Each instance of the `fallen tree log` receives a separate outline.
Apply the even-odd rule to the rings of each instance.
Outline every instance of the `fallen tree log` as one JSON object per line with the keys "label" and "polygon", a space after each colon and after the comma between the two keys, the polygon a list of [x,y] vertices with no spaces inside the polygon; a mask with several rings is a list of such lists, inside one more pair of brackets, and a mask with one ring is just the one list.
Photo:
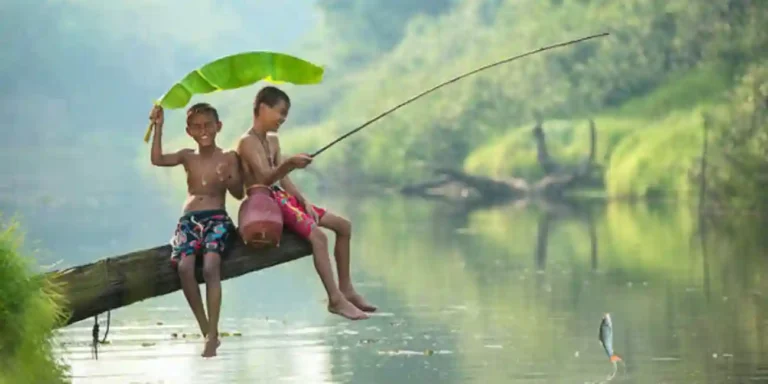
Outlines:
{"label": "fallen tree log", "polygon": [[567,166],[558,163],[550,156],[541,122],[537,118],[537,122],[532,131],[537,149],[537,160],[544,173],[543,177],[535,181],[530,181],[517,177],[495,178],[469,174],[461,170],[437,167],[431,171],[441,178],[401,187],[400,193],[404,195],[438,199],[459,201],[468,204],[493,204],[513,200],[538,198],[551,199],[561,199],[566,191],[578,184],[588,183],[595,168],[596,142],[596,128],[593,120],[589,120],[589,134],[588,152],[578,164]]}
{"label": "fallen tree log", "polygon": [[[179,277],[169,261],[171,249],[169,244],[100,260],[92,263],[47,273],[54,282],[62,286],[69,316],[64,326],[80,321],[107,311],[130,305],[143,300],[168,294],[181,289]],[[237,235],[232,237],[228,249],[221,261],[221,279],[225,280],[294,260],[311,254],[310,244],[292,232],[284,231],[280,246],[276,248],[255,249],[245,245]],[[199,284],[204,282],[200,264],[196,269],[196,278]]]}

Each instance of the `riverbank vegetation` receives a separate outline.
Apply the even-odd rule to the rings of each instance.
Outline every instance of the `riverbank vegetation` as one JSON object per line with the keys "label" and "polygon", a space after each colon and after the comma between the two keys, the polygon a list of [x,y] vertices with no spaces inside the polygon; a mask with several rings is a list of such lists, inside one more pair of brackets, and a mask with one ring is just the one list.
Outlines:
{"label": "riverbank vegetation", "polygon": [[[318,157],[313,166],[317,174],[297,173],[303,186],[323,180],[326,186],[402,186],[426,178],[431,167],[451,168],[486,177],[535,177],[541,175],[531,130],[538,116],[542,121],[553,158],[566,161],[584,157],[588,135],[588,118],[596,122],[598,143],[596,160],[603,186],[600,194],[610,197],[692,199],[698,191],[705,116],[712,121],[710,156],[733,152],[734,144],[756,130],[730,131],[750,114],[742,107],[746,100],[764,99],[765,79],[757,76],[768,68],[767,3],[736,0],[695,4],[683,0],[573,1],[503,0],[455,1],[427,7],[376,1],[364,6],[348,1],[319,1],[323,21],[299,55],[326,65],[326,79],[321,86],[284,86],[294,98],[292,115],[281,133],[285,153],[310,152],[368,119],[431,86],[479,66],[544,45],[607,30],[611,36],[535,56],[464,79],[396,112]],[[243,90],[210,95],[207,99],[220,107],[225,126],[220,138],[228,146],[249,126],[254,87]],[[731,162],[712,167],[712,191],[745,191],[744,199],[754,199],[758,185],[750,187],[730,170],[739,164]],[[751,153],[759,158],[761,147],[755,142]],[[175,134],[172,147],[187,139]],[[162,175],[169,183],[179,181]],[[753,103],[764,111],[766,104]],[[387,25],[385,34],[378,26]]]}
{"label": "riverbank vegetation", "polygon": [[0,384],[29,383],[66,383],[67,366],[53,352],[53,331],[64,318],[60,290],[44,277],[33,270],[32,259],[21,253],[21,235],[15,224],[0,228]]}

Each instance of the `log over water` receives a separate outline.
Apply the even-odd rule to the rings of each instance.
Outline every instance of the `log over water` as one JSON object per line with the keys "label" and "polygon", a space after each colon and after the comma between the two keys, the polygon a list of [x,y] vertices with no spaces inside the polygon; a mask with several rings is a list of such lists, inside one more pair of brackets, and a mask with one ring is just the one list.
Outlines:
{"label": "log over water", "polygon": [[[126,306],[143,300],[168,294],[181,289],[180,282],[176,271],[169,261],[171,249],[169,244],[118,256],[106,258],[95,262],[48,273],[54,282],[62,286],[70,318],[62,325],[68,325],[110,310]],[[294,260],[311,254],[311,244],[291,232],[284,231],[281,243],[278,248],[255,249],[244,245],[239,236],[235,235],[230,242],[229,248],[221,262],[221,279],[225,280]],[[198,283],[204,282],[201,269],[198,265],[196,276]]]}

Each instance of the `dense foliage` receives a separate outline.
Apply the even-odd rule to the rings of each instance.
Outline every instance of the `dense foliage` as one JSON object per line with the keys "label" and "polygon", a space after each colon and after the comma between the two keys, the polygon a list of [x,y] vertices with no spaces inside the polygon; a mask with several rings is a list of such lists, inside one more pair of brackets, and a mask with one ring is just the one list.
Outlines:
{"label": "dense foliage", "polygon": [[66,367],[53,352],[52,338],[54,329],[63,318],[61,297],[57,288],[30,268],[32,259],[20,254],[19,234],[15,226],[0,229],[0,383],[55,383],[64,382]]}
{"label": "dense foliage", "polygon": [[[486,143],[493,143],[516,128],[529,123],[536,111],[546,118],[581,118],[607,112],[650,94],[661,85],[680,79],[689,71],[707,63],[727,62],[716,75],[727,76],[733,66],[751,58],[764,38],[743,33],[749,28],[758,29],[760,14],[744,15],[763,5],[744,2],[691,4],[685,1],[663,1],[634,0],[629,2],[573,1],[546,2],[528,1],[461,2],[439,17],[413,17],[402,40],[355,75],[356,81],[348,86],[330,107],[334,112],[320,121],[312,134],[302,133],[296,144],[301,149],[320,145],[320,140],[345,131],[367,118],[437,82],[485,63],[546,44],[601,31],[611,31],[612,37],[533,57],[505,67],[498,68],[456,84],[402,110],[370,130],[324,159],[323,165],[344,167],[347,174],[358,176],[364,174],[376,180],[397,183],[415,175],[409,164],[414,160],[445,165],[461,166],[468,155]],[[635,118],[645,120],[664,118],[669,108],[690,101],[686,107],[696,106],[698,94],[679,93],[672,104],[664,103],[656,110],[637,111]],[[649,125],[639,121],[627,126],[631,132]],[[332,44],[346,44],[342,38]],[[689,100],[676,101],[680,95]]]}
{"label": "dense foliage", "polygon": [[714,204],[723,208],[734,209],[747,209],[753,212],[765,212],[768,207],[768,196],[765,191],[768,187],[768,60],[752,63],[740,79],[737,86],[728,94],[728,103],[707,115],[712,132],[713,154],[707,157],[710,163],[706,173],[707,179],[707,188]]}
{"label": "dense foliage", "polygon": [[[422,165],[450,166],[489,176],[535,176],[539,174],[530,129],[537,114],[544,119],[553,157],[563,160],[578,158],[587,151],[587,118],[595,119],[598,130],[598,156],[608,194],[615,196],[690,195],[702,146],[703,115],[717,111],[721,128],[738,116],[723,112],[731,102],[728,96],[744,76],[764,70],[768,41],[768,3],[744,0],[704,2],[644,0],[610,1],[557,0],[444,1],[443,6],[383,5],[379,8],[346,1],[320,1],[324,21],[308,52],[325,51],[328,65],[324,85],[309,87],[287,87],[294,100],[294,110],[282,134],[285,152],[312,151],[383,111],[433,85],[484,64],[548,44],[605,31],[612,36],[531,57],[460,81],[400,110],[322,155],[313,166],[334,183],[377,183],[397,186],[425,176]],[[249,124],[253,89],[213,96],[225,120],[224,143],[231,142]],[[725,137],[711,147],[713,154],[724,144]],[[719,182],[737,182],[733,176]],[[371,26],[387,24],[381,31]]]}

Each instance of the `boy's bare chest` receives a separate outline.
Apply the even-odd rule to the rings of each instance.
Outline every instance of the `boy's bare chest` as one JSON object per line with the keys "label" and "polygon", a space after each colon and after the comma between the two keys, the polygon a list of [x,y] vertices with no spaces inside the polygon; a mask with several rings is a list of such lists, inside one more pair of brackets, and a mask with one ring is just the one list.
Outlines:
{"label": "boy's bare chest", "polygon": [[274,143],[267,139],[263,139],[259,141],[262,146],[263,151],[263,155],[270,169],[273,169],[277,167],[276,155],[273,149]]}
{"label": "boy's bare chest", "polygon": [[222,187],[229,177],[231,178],[229,163],[226,156],[222,155],[219,155],[208,158],[204,158],[196,156],[189,160],[187,171],[187,177],[190,188],[215,188]]}
{"label": "boy's bare chest", "polygon": [[277,167],[276,156],[272,153],[270,149],[268,148],[266,152],[265,151],[264,156],[270,169],[273,169]]}
{"label": "boy's bare chest", "polygon": [[[273,150],[272,146],[269,142],[265,141],[260,141],[261,149],[257,155],[263,159],[266,163],[267,167],[270,171],[277,168],[277,157]],[[251,167],[246,167],[249,169]]]}

